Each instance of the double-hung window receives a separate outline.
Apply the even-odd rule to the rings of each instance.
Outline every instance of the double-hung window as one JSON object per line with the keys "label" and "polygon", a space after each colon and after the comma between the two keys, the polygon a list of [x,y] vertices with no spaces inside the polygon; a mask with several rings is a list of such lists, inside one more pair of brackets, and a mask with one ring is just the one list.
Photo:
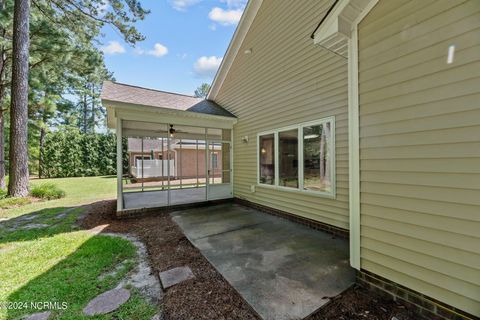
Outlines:
{"label": "double-hung window", "polygon": [[335,121],[334,116],[318,120],[258,134],[258,184],[289,190],[312,193],[329,197],[335,197]]}

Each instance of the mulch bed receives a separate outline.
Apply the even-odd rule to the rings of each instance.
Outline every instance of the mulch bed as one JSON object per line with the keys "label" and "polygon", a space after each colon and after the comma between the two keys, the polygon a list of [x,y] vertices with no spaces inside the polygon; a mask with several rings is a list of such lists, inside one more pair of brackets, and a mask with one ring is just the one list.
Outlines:
{"label": "mulch bed", "polygon": [[404,306],[392,300],[388,300],[377,295],[355,284],[354,286],[337,296],[321,309],[311,316],[306,319],[311,320],[322,320],[326,319],[331,320],[358,320],[362,319],[383,320],[419,320],[420,318]]}
{"label": "mulch bed", "polygon": [[91,206],[89,212],[83,220],[82,226],[89,229],[98,226],[108,224],[103,232],[111,232],[130,233],[136,236],[146,245],[152,268],[156,273],[176,267],[189,266],[195,275],[195,279],[191,279],[167,289],[163,298],[163,306],[166,319],[260,319],[253,310],[187,239],[177,225],[173,222],[168,214],[154,214],[140,218],[120,220],[114,218],[115,202],[109,201],[103,201]]}
{"label": "mulch bed", "polygon": [[[173,222],[168,214],[162,213],[131,219],[118,220],[114,217],[115,207],[115,201],[102,201],[87,207],[88,212],[81,222],[82,226],[89,229],[103,225],[108,225],[102,232],[110,232],[129,233],[135,235],[146,245],[151,265],[154,271],[158,273],[176,267],[189,266],[195,275],[195,279],[185,281],[166,290],[162,303],[166,319],[260,319],[254,311],[188,240],[177,225]],[[413,320],[419,318],[412,315],[409,310],[395,302],[387,300],[368,291],[358,286],[354,286],[336,297],[326,306],[307,319],[337,320],[342,319],[354,320],[359,319],[390,320],[394,317],[399,320]]]}

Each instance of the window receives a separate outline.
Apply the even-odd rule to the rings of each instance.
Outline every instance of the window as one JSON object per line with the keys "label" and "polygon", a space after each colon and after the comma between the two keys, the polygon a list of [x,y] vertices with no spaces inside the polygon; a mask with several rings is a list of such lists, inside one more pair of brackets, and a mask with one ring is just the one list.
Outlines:
{"label": "window", "polygon": [[259,136],[259,182],[263,184],[273,185],[275,182],[274,178],[275,170],[275,165],[274,142],[274,134],[268,134],[266,135]]}
{"label": "window", "polygon": [[299,184],[298,175],[298,129],[291,130],[279,132],[278,136],[279,144],[278,142],[279,164],[279,182],[280,186],[298,188]]}
{"label": "window", "polygon": [[331,193],[332,189],[332,183],[331,178],[332,172],[332,155],[329,153],[333,151],[331,147],[333,138],[331,132],[331,122],[326,122],[321,124],[308,126],[303,127],[303,151],[304,155],[303,182],[303,188],[306,190],[319,191]]}
{"label": "window", "polygon": [[[263,133],[258,135],[258,183],[262,185],[268,185],[284,189],[317,194],[331,197],[335,197],[335,154],[334,150],[335,123],[333,117]],[[278,168],[274,165],[278,163]]]}
{"label": "window", "polygon": [[217,169],[218,167],[218,155],[215,151],[214,153],[211,153],[211,165],[213,169]]}
{"label": "window", "polygon": [[146,160],[151,160],[151,157],[149,156],[145,156],[137,155],[133,158],[135,158],[135,164],[137,164],[143,160],[141,159]]}

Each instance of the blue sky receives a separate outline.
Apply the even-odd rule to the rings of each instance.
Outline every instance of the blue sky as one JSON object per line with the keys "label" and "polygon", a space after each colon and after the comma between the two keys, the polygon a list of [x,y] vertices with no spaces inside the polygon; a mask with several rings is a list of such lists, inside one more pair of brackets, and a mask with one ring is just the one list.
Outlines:
{"label": "blue sky", "polygon": [[146,36],[146,40],[132,47],[123,42],[121,37],[110,25],[104,28],[103,47],[107,68],[114,73],[115,81],[141,86],[180,93],[193,94],[194,90],[203,82],[211,83],[216,70],[226,50],[247,0],[143,0],[141,4],[152,12],[142,21],[137,23],[137,27],[142,34]]}

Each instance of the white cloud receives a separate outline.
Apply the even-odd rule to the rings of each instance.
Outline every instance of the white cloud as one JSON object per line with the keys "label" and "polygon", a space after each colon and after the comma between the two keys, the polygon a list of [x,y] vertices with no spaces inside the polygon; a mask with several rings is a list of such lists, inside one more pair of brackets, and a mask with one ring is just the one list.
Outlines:
{"label": "white cloud", "polygon": [[134,50],[134,54],[139,55],[150,55],[156,57],[162,57],[168,53],[168,48],[160,43],[155,43],[152,50],[146,50],[140,47],[136,47]]}
{"label": "white cloud", "polygon": [[126,50],[125,49],[118,41],[110,41],[109,40],[108,45],[101,47],[101,51],[102,51],[106,54],[112,55],[117,54],[125,53]]}
{"label": "white cloud", "polygon": [[225,26],[232,25],[234,25],[238,23],[241,17],[243,10],[241,9],[229,9],[225,10],[221,8],[217,7],[214,7],[209,13],[209,18],[213,21]]}
{"label": "white cloud", "polygon": [[245,8],[247,1],[248,0],[221,0],[221,2],[226,3],[229,8]]}
{"label": "white cloud", "polygon": [[189,7],[196,4],[202,0],[171,0],[170,2],[172,6],[175,10],[182,11],[184,11]]}
{"label": "white cloud", "polygon": [[213,31],[216,31],[217,27],[218,26],[214,23],[213,23],[209,25],[209,29]]}
{"label": "white cloud", "polygon": [[157,57],[161,57],[167,54],[168,52],[168,48],[163,45],[159,43],[155,43],[154,46],[153,50],[151,50],[147,51],[147,54],[150,55]]}
{"label": "white cloud", "polygon": [[197,76],[204,78],[206,78],[213,77],[219,67],[222,60],[222,57],[211,56],[209,57],[205,56],[201,56],[194,64],[194,70]]}

